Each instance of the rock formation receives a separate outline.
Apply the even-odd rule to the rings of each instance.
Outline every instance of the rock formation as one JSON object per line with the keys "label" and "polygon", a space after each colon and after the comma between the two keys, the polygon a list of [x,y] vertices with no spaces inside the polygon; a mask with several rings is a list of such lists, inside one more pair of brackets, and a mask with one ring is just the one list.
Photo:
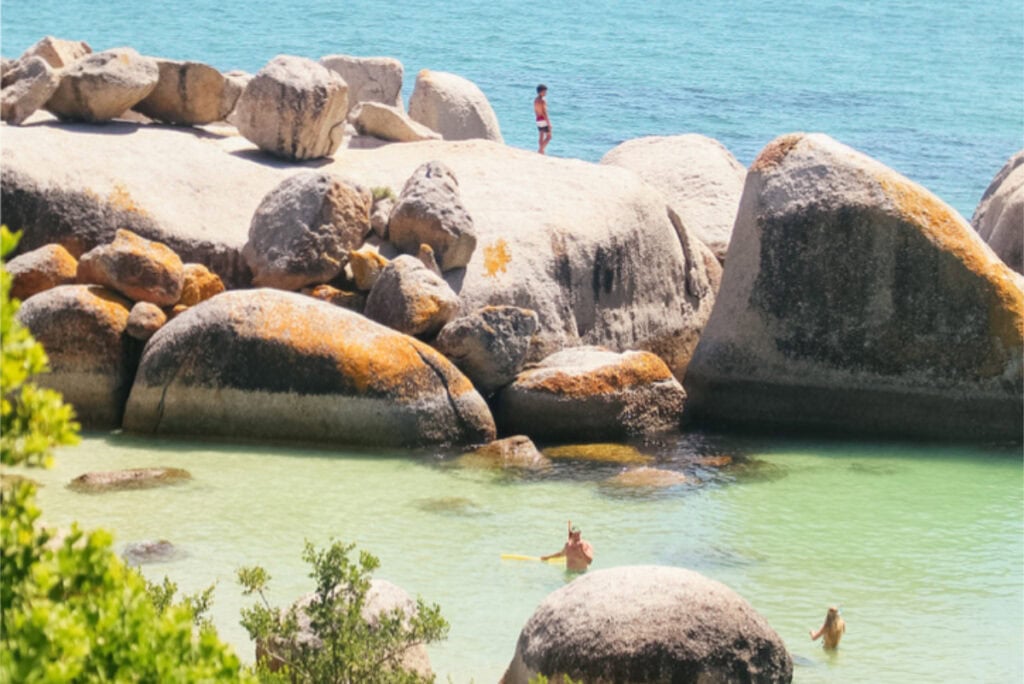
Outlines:
{"label": "rock formation", "polygon": [[823,135],[792,134],[776,139],[763,150],[748,173],[717,304],[686,375],[690,411],[698,418],[777,429],[780,425],[858,433],[973,439],[1020,439],[1022,432],[1022,359],[1024,352],[1024,293],[1021,277],[1009,270],[956,212],[924,189],[877,162]]}
{"label": "rock formation", "polygon": [[154,60],[140,55],[132,48],[118,48],[85,55],[64,69],[59,86],[47,103],[45,108],[62,119],[96,122],[106,121],[115,118],[141,101],[153,91],[158,82],[159,70]]}
{"label": "rock formation", "polygon": [[228,291],[183,312],[163,327],[146,345],[128,402],[124,429],[141,433],[240,436],[253,439],[275,439],[358,445],[409,446],[449,443],[468,444],[487,442],[495,437],[494,423],[486,404],[457,369],[427,345],[376,324],[359,315],[300,294],[268,289]]}
{"label": "rock formation", "polygon": [[195,125],[221,121],[232,112],[241,92],[241,88],[237,82],[226,78],[216,69],[203,63],[162,59],[156,59],[159,75],[157,86],[148,96],[132,108],[152,119],[173,124]]}
{"label": "rock formation", "polygon": [[513,381],[525,364],[528,357],[531,342],[538,326],[537,314],[531,310],[509,306],[497,306],[483,308],[452,321],[443,328],[433,344],[467,376],[482,395],[488,396],[503,386]]}
{"label": "rock formation", "polygon": [[9,87],[5,87],[0,95],[0,119],[10,124],[19,125],[35,112],[46,104],[56,91],[62,76],[40,57],[31,57],[21,63],[19,79]]}
{"label": "rock formation", "polygon": [[337,54],[322,57],[318,63],[339,74],[348,86],[349,112],[361,103],[378,103],[390,107],[402,108],[401,92],[404,70],[402,63],[396,59],[385,57],[359,57]]}
{"label": "rock formation", "polygon": [[464,140],[478,138],[503,142],[497,117],[483,92],[472,82],[455,74],[424,69],[418,73],[413,92],[409,101],[409,114],[412,119],[439,133],[446,140]]}
{"label": "rock formation", "polygon": [[357,105],[350,111],[350,119],[359,133],[392,142],[412,142],[441,139],[441,135],[410,118],[401,108],[372,102],[365,102]]}
{"label": "rock formation", "polygon": [[181,296],[184,276],[183,265],[179,256],[172,250],[159,242],[149,241],[127,230],[119,230],[111,243],[99,246],[82,255],[79,261],[77,278],[80,283],[102,285],[120,293],[134,301],[145,301],[164,306],[177,304]]}
{"label": "rock formation", "polygon": [[416,258],[406,255],[401,255],[390,261],[377,278],[368,297],[364,313],[368,318],[405,334],[428,338],[434,335],[449,321],[453,318],[459,306],[459,298],[441,277],[430,271]]}
{"label": "rock formation", "polygon": [[1014,155],[997,174],[985,192],[976,209],[971,224],[979,234],[1003,261],[1018,273],[1024,273],[1024,149]]}

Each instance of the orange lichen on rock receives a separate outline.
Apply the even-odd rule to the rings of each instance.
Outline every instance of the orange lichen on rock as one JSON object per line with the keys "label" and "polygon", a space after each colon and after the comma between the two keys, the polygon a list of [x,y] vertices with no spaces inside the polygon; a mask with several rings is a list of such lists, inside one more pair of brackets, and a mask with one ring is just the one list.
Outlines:
{"label": "orange lichen on rock", "polygon": [[770,142],[760,153],[750,167],[750,172],[759,172],[766,171],[780,164],[794,147],[806,136],[802,133],[793,133],[781,136]]}
{"label": "orange lichen on rock", "polygon": [[568,445],[543,449],[544,456],[555,459],[568,459],[607,463],[614,463],[626,465],[633,464],[645,464],[651,462],[653,459],[631,446],[614,443],[594,443],[588,444]]}
{"label": "orange lichen on rock", "polygon": [[986,294],[990,297],[989,316],[991,331],[1002,343],[1006,349],[1020,349],[1024,344],[1024,292],[1015,284],[1010,269],[997,258],[992,258],[970,232],[971,228],[948,207],[931,193],[894,172],[887,170],[876,174],[876,179],[884,192],[892,201],[901,218],[919,228],[935,245],[959,259],[967,269],[989,284]]}
{"label": "orange lichen on rock", "polygon": [[484,247],[484,260],[485,274],[490,277],[495,277],[499,272],[503,273],[507,271],[507,266],[511,258],[508,252],[508,247],[507,242],[503,239],[499,239],[493,244]]}
{"label": "orange lichen on rock", "polygon": [[664,361],[654,354],[647,352],[637,352],[626,355],[618,364],[601,366],[587,372],[576,374],[558,370],[539,369],[523,372],[516,383],[526,391],[538,391],[569,398],[584,398],[599,395],[617,393],[641,385],[673,380],[673,376]]}
{"label": "orange lichen on rock", "polygon": [[116,183],[107,198],[107,202],[116,209],[144,216],[148,215],[147,211],[139,206],[135,201],[124,184],[120,183]]}
{"label": "orange lichen on rock", "polygon": [[188,263],[183,266],[184,276],[181,298],[178,303],[187,306],[193,306],[215,295],[225,291],[225,287],[220,277],[201,264]]}

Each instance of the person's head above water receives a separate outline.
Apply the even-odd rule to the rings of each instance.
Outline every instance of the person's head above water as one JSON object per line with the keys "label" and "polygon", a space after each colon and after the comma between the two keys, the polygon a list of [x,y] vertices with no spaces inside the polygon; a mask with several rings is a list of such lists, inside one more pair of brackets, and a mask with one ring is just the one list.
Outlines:
{"label": "person's head above water", "polygon": [[547,90],[547,86],[543,84],[541,84],[537,86],[536,90],[538,94],[542,94],[546,92]]}

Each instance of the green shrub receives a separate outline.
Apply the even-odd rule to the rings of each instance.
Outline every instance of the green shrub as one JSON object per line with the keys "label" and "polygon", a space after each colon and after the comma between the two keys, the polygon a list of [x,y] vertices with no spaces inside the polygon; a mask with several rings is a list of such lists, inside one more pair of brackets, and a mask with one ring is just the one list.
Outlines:
{"label": "green shrub", "polygon": [[372,196],[375,203],[385,199],[396,199],[396,196],[392,188],[388,186],[376,186],[371,189]]}
{"label": "green shrub", "polygon": [[[355,546],[335,542],[325,551],[317,551],[308,541],[302,558],[313,567],[310,576],[317,582],[313,598],[305,609],[305,620],[294,605],[286,611],[269,606],[265,593],[270,576],[259,566],[239,569],[238,577],[246,595],[257,594],[261,602],[243,611],[242,624],[257,643],[265,646],[257,670],[262,681],[284,681],[337,684],[389,682],[398,683],[432,681],[402,668],[402,657],[407,650],[417,645],[436,642],[446,638],[449,627],[436,604],[429,606],[419,597],[414,616],[407,616],[400,609],[380,614],[371,625],[361,615],[371,584],[371,574],[379,565],[379,559],[364,551],[359,553],[358,563],[349,558]],[[315,639],[298,639],[300,622],[307,622],[309,632]],[[277,673],[271,672],[271,667],[281,667]]]}
{"label": "green shrub", "polygon": [[[174,605],[174,585],[163,585],[163,604],[155,603],[142,576],[125,565],[112,550],[110,534],[99,530],[85,535],[76,525],[61,539],[39,523],[41,512],[35,502],[35,486],[26,481],[0,492],[0,682],[66,682],[135,681],[152,682],[253,681],[236,656],[209,627],[193,629],[193,605],[204,609],[209,600],[208,592]],[[2,339],[2,449],[0,463],[48,467],[55,447],[76,442],[78,429],[70,407],[63,404],[58,393],[37,388],[30,380],[48,367],[43,349],[16,320],[17,302],[9,299],[10,276],[0,267],[0,335]],[[0,257],[10,252],[19,236],[0,226]]]}

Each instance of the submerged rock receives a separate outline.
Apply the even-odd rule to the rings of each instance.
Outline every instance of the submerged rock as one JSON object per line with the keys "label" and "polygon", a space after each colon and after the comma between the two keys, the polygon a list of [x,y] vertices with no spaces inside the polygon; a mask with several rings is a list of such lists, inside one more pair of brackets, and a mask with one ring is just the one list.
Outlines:
{"label": "submerged rock", "polygon": [[686,483],[688,479],[683,473],[652,467],[641,467],[628,469],[607,480],[607,484],[627,488],[664,488],[676,486]]}
{"label": "submerged rock", "polygon": [[162,540],[143,540],[126,544],[121,556],[129,566],[137,566],[150,564],[170,562],[182,558],[185,554],[169,541],[161,539]]}
{"label": "submerged rock", "polygon": [[379,325],[350,311],[295,293],[267,289],[226,292],[185,311],[168,323],[147,343],[129,400],[124,421],[125,430],[156,434],[186,434],[307,441],[338,444],[396,446],[481,443],[495,438],[494,422],[485,403],[466,378],[442,356],[423,343]]}
{"label": "submerged rock", "polygon": [[464,467],[511,468],[535,470],[549,468],[552,463],[536,447],[530,439],[523,434],[494,441],[460,457],[457,462]]}
{"label": "submerged rock", "polygon": [[763,150],[749,171],[717,304],[686,375],[688,410],[698,419],[778,430],[779,425],[871,435],[1019,440],[1023,431],[1022,372],[1024,365],[1024,279],[1007,268],[956,212],[927,191],[881,164],[823,135],[793,134],[776,139]]}
{"label": "submerged rock", "polygon": [[592,443],[590,444],[578,444],[544,448],[543,453],[548,457],[554,459],[568,459],[588,461],[602,463],[631,464],[643,464],[651,462],[653,458],[628,445],[612,443]]}
{"label": "submerged rock", "polygon": [[587,682],[671,682],[700,684],[740,682],[787,683],[792,680],[793,663],[781,638],[752,606],[729,587],[687,569],[655,566],[629,566],[589,572],[549,595],[540,604],[519,635],[515,655],[502,681],[508,684],[525,684],[541,674],[555,682],[564,677]]}
{"label": "submerged rock", "polygon": [[152,468],[130,469],[117,471],[97,472],[90,472],[77,477],[67,485],[70,490],[81,493],[97,493],[154,488],[178,484],[191,480],[192,476],[188,471],[179,468],[159,467]]}

